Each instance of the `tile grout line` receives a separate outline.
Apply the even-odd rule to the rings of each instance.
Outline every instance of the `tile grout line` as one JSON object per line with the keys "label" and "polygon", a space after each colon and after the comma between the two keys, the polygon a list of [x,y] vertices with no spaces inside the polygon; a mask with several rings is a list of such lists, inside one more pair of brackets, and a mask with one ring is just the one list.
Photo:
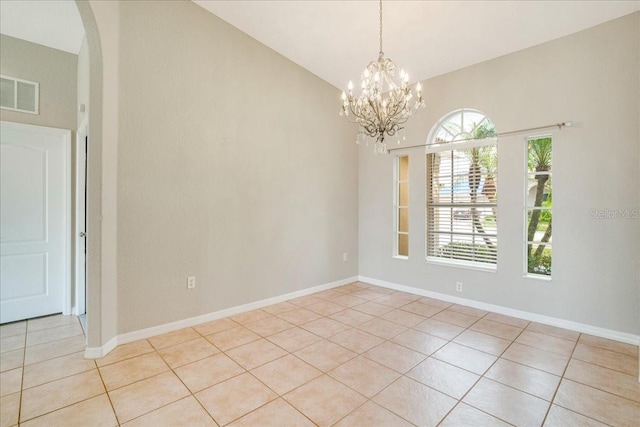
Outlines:
{"label": "tile grout line", "polygon": [[20,392],[17,419],[18,425],[20,424],[22,415],[23,388],[24,382],[24,376],[26,357],[26,344],[28,328],[28,321],[25,321],[25,331],[24,340],[23,355],[23,359],[21,368],[22,372],[21,375],[20,388]]}
{"label": "tile grout line", "polygon": [[[510,346],[517,338],[520,334],[524,332],[524,328],[512,341],[510,345],[506,348],[502,352],[490,366],[486,369],[482,375],[479,375],[477,380],[468,389],[457,401],[455,405],[451,409],[439,422],[439,424],[443,422],[453,411],[457,406],[461,404],[465,404],[490,416],[502,421],[506,422],[508,424],[512,424],[504,420],[503,420],[497,416],[489,413],[483,410],[462,401],[468,395],[470,391],[474,389],[481,379],[485,378],[485,374],[490,370],[506,351]],[[488,314],[487,312],[486,314],[470,325],[465,329],[457,335],[450,340],[449,343],[455,342],[453,340],[469,329],[478,322],[486,317]],[[461,369],[465,369],[451,364],[450,365]],[[447,363],[449,362],[442,361],[441,362]],[[435,360],[440,360],[436,358]]]}
{"label": "tile grout line", "polygon": [[[157,408],[152,409],[152,410],[139,415],[127,421],[128,422],[137,419],[155,411],[173,404],[188,397],[193,397],[196,401],[209,417],[213,420],[216,425],[218,424],[211,414],[203,406],[199,399],[195,395],[195,394],[184,382],[180,376],[176,373],[174,368],[169,365],[159,352],[160,350],[174,346],[173,345],[157,348],[147,339],[146,340],[154,351],[143,354],[144,355],[154,353],[164,363],[168,370],[139,380],[129,384],[127,384],[114,390],[120,389],[128,386],[137,383],[156,377],[165,373],[170,372],[176,377],[189,393],[189,395],[167,403]],[[179,345],[202,338],[206,339],[202,334],[193,327],[183,329],[192,329],[201,337],[196,339],[173,344],[175,345]],[[209,341],[207,340],[210,344],[220,352],[219,354],[224,352]],[[206,359],[205,358],[194,361],[192,363]],[[129,360],[136,357],[139,357],[139,355],[125,360]],[[234,378],[239,375],[235,375],[228,379]],[[119,363],[120,362],[115,362],[112,364]],[[187,364],[180,366],[186,366]]]}
{"label": "tile grout line", "polygon": [[[92,399],[101,395],[91,396],[85,399],[82,399],[76,402],[65,405],[44,413],[25,421],[30,421],[38,419],[47,415],[55,412]],[[72,376],[77,375],[91,371],[91,369],[79,373],[65,376],[56,380],[51,381],[32,387],[27,390],[51,383],[58,380],[68,378]],[[18,425],[24,422],[20,419],[22,415],[21,411],[22,409],[22,394],[24,390],[22,387],[23,383],[22,382],[20,394],[21,393],[20,409],[18,421]],[[58,356],[38,362],[30,364],[31,365],[38,363],[46,362],[58,358],[68,356],[63,354],[62,356]],[[66,325],[60,325],[55,327],[47,329],[53,329],[62,326],[68,326]],[[24,378],[24,369],[25,365],[23,359],[23,380]],[[25,348],[24,355],[24,359],[26,359],[26,346]],[[94,369],[98,370],[97,366],[94,361],[95,368]],[[105,394],[107,394],[106,387],[105,388]],[[98,372],[99,376],[100,374],[99,370]],[[114,415],[115,417],[115,410]],[[117,423],[117,416],[116,421]],[[26,335],[25,338],[26,341]],[[101,380],[102,383],[102,377]],[[104,388],[104,382],[103,385]]]}
{"label": "tile grout line", "polygon": [[[363,403],[346,414],[343,417],[336,421],[336,423],[343,419],[347,417],[361,406],[365,404],[371,400],[371,399],[363,395],[358,391],[345,384],[329,375],[329,372],[335,368],[328,371],[322,370],[314,366],[303,360],[293,352],[290,352],[277,344],[269,340],[267,336],[262,336],[261,334],[262,339],[265,339],[283,350],[287,353],[287,354],[273,360],[265,363],[256,367],[252,368],[252,370],[265,365],[274,361],[281,359],[290,355],[294,357],[304,363],[314,368],[320,372],[320,375],[310,379],[281,395],[259,379],[249,370],[244,371],[250,374],[254,378],[270,390],[274,392],[278,397],[269,402],[266,403],[255,409],[230,422],[233,422],[246,416],[254,412],[270,403],[279,398],[283,399],[283,400],[295,410],[306,418],[310,420],[314,424],[316,424],[296,407],[291,404],[284,396],[298,389],[323,376],[327,376],[327,377],[339,382],[342,385],[348,388],[364,398],[365,400]],[[329,316],[336,313],[327,314],[319,313],[318,313],[306,307],[300,307],[300,308],[311,311],[322,316],[318,319],[311,320],[297,325],[292,323],[293,327],[288,329],[299,328],[308,332],[320,338],[322,340],[317,342],[327,341],[332,342],[328,339],[331,337],[323,337],[315,334],[311,331],[306,330],[303,325],[322,319],[329,319],[333,320]],[[333,343],[339,346],[356,354],[355,356],[343,362],[341,365],[350,361],[362,355],[361,353],[357,353],[344,347],[337,343]],[[343,311],[347,309],[352,309],[356,310],[357,304],[356,306],[348,307],[343,306],[340,304]],[[349,325],[343,324],[348,327],[344,332],[353,329],[359,329],[352,325]],[[299,351],[314,344],[310,344],[295,351]],[[357,305],[365,304],[372,301],[367,301]],[[322,300],[326,302],[331,302],[332,297],[330,300]],[[331,336],[341,333],[342,332],[335,333]],[[225,356],[226,354],[228,358],[232,356],[227,355],[225,351]],[[277,333],[269,335],[270,336],[276,335],[278,332]],[[341,296],[349,295],[351,294],[344,294]],[[374,318],[379,318],[379,316],[374,316]],[[238,348],[242,346],[240,346],[233,348]],[[382,342],[389,341],[386,340]],[[249,343],[244,345],[251,344]]]}
{"label": "tile grout line", "polygon": [[[23,390],[28,390],[48,384],[60,380],[64,379],[87,372],[93,369],[97,368],[97,364],[94,368],[89,369],[75,373],[66,375],[38,384],[34,385],[30,387],[24,388],[24,382],[23,385]],[[23,365],[23,367],[31,366],[52,361],[80,353],[85,353],[82,351],[78,351],[80,352],[70,353],[65,355],[57,356],[38,362],[27,365]]]}
{"label": "tile grout line", "polygon": [[[385,387],[373,396],[374,397],[378,395],[383,391],[399,380],[399,379],[403,377],[409,380],[415,381],[428,388],[435,391],[443,394],[446,396],[450,397],[455,400],[456,400],[456,404],[448,411],[438,423],[439,424],[446,419],[451,412],[461,403],[464,396],[459,399],[456,398],[447,394],[428,385],[414,379],[406,376],[406,371],[405,373],[401,373],[400,377],[395,380],[390,384]],[[447,345],[448,344],[453,342],[453,338],[454,339],[465,331],[471,326],[484,317],[486,314],[485,315],[479,318],[473,323],[468,327],[464,329],[449,340],[446,340],[447,344],[445,344],[431,354],[429,355],[423,360],[416,365],[417,366],[430,358],[432,358],[435,353],[440,349]],[[433,359],[447,364],[474,374],[478,375],[474,373],[463,368],[461,368],[444,361],[440,361],[440,360],[435,358]],[[452,306],[448,306],[450,307],[444,308],[428,317],[426,317],[426,319],[430,319],[431,318],[437,314],[448,309]],[[483,376],[479,376],[475,383],[468,389],[471,390],[477,383],[482,377]],[[410,421],[403,417],[401,415],[394,412],[397,416],[399,416],[409,422],[411,422]],[[455,326],[461,327],[460,325],[456,325],[445,321],[442,322],[447,323],[454,325]],[[406,304],[401,307],[404,307],[409,304]],[[387,340],[385,342],[387,341],[391,342],[393,341]],[[415,368],[415,366],[410,369],[410,370],[414,368]],[[412,329],[410,326],[408,329]],[[368,399],[373,401],[373,397],[372,399]],[[427,333],[427,335],[431,335]],[[461,313],[464,314],[466,313]],[[467,347],[470,348],[472,347]],[[409,349],[412,350],[414,349]]]}
{"label": "tile grout line", "polygon": [[[561,379],[554,393],[553,397],[551,401],[551,405],[545,416],[545,422],[552,405],[558,391],[563,380],[571,381],[610,395],[627,400],[633,403],[640,403],[635,401],[600,388],[595,387],[589,384],[582,383],[582,382],[567,378],[565,376],[569,366],[572,360],[577,360],[588,364],[592,363],[584,361],[580,359],[574,358],[573,355],[577,347],[580,342],[580,337],[585,334],[580,333],[576,341],[573,349],[566,366],[562,374]],[[585,414],[579,413],[563,406],[557,405],[558,406],[587,418],[591,419],[604,424],[608,424],[608,423],[594,418]],[[611,369],[609,368],[595,364],[592,365],[601,367],[606,369]],[[614,369],[611,370],[616,372],[623,373]],[[622,352],[617,354],[623,354]]]}
{"label": "tile grout line", "polygon": [[[282,398],[283,396],[279,394],[274,390],[273,390],[267,385],[263,383],[260,379],[256,377],[248,370],[242,366],[237,363],[232,357],[227,354],[227,352],[219,348],[205,337],[209,336],[214,334],[204,335],[195,329],[195,327],[191,327],[200,337],[193,340],[185,341],[172,345],[160,348],[156,348],[153,344],[149,343],[159,358],[166,364],[169,369],[178,379],[185,387],[189,391],[189,396],[193,397],[212,420],[217,424],[218,424],[211,414],[209,412],[202,404],[200,400],[196,396],[196,394],[215,386],[237,377],[246,373],[250,374],[254,378],[266,387],[273,391],[278,397],[245,414],[238,418],[238,419],[243,417],[277,399],[278,398]],[[199,391],[194,393],[183,381],[180,377],[175,371],[164,359],[159,353],[159,350],[186,343],[200,338],[204,338],[215,348],[220,352],[216,354],[223,354],[243,369],[244,372],[232,376],[224,380],[214,384]],[[183,398],[177,400],[166,404],[138,416],[132,419],[136,419],[155,411],[172,404],[185,398],[184,396]],[[169,371],[166,371],[134,382],[132,384],[143,381],[149,378],[153,378]],[[259,340],[256,340],[227,349],[229,351],[252,343]],[[176,367],[177,368],[191,364],[205,359],[212,356],[208,356],[201,359],[196,360]],[[238,327],[242,327],[247,328],[243,325],[235,321],[233,322],[238,323]],[[217,332],[222,332],[226,330],[232,329],[235,327],[231,327]],[[257,334],[261,337],[260,339],[267,339],[267,337]],[[289,352],[287,350],[283,349],[285,351],[295,357],[298,357]],[[271,362],[270,361],[256,367],[256,368],[264,365]],[[128,360],[140,356],[136,356],[123,360]],[[273,360],[277,360],[283,357],[286,357],[286,355],[279,358]],[[307,382],[297,387],[298,388],[307,383]],[[318,377],[316,377],[308,381],[309,382]],[[118,388],[125,387],[131,384],[127,384],[127,385]],[[236,421],[233,420],[226,424]],[[114,364],[120,362],[120,361],[112,363]],[[273,343],[272,344],[277,346],[277,344]],[[272,315],[270,316],[277,317]],[[150,352],[145,354],[152,353]],[[132,421],[128,420],[127,422]],[[294,407],[294,409],[298,409]]]}
{"label": "tile grout line", "polygon": [[[329,316],[319,313],[322,316],[318,319],[311,320],[297,325],[292,323],[292,327],[275,333],[270,335],[263,335],[256,333],[258,336],[286,352],[287,354],[259,365],[249,370],[240,365],[239,366],[244,369],[243,373],[227,379],[204,389],[205,390],[227,381],[245,373],[248,374],[270,390],[277,396],[276,398],[259,406],[231,421],[227,424],[234,422],[254,412],[278,399],[281,399],[294,409],[295,411],[299,413],[314,424],[316,424],[297,408],[287,401],[283,396],[295,390],[300,388],[314,380],[324,375],[328,375],[326,371],[321,370],[298,357],[298,356],[268,339],[269,336],[272,336],[290,329],[299,328],[312,334],[323,340],[327,340],[327,338],[322,337],[313,333],[314,332],[309,331],[303,327],[304,324],[325,318]],[[283,394],[281,394],[274,390],[253,374],[251,371],[265,365],[288,356],[289,355],[314,368],[320,372],[320,375],[310,379]],[[245,345],[249,345],[257,340],[228,349],[227,351],[230,351],[234,349],[239,348]],[[219,349],[221,353],[228,357],[236,363],[238,363],[225,351]],[[303,309],[313,311],[305,307],[298,307],[298,308],[290,310]],[[277,316],[262,310],[274,317],[286,321]],[[295,351],[299,351],[314,344],[310,344]],[[213,418],[205,408],[203,409]],[[246,328],[244,324],[239,325]],[[202,403],[196,398],[200,404]]]}
{"label": "tile grout line", "polygon": [[[497,362],[502,359],[502,357],[506,351],[510,348],[512,344],[516,343],[517,339],[527,330],[531,322],[529,324],[520,331],[517,336],[514,337],[508,347],[503,350],[500,355],[498,355],[496,359],[485,371],[478,379],[467,391],[459,400],[456,406],[460,403],[467,404],[475,409],[480,411],[509,424],[513,424],[507,421],[502,419],[494,414],[491,414],[481,409],[462,401],[468,394],[477,384],[483,378],[488,380],[493,381],[504,386],[523,393],[538,399],[549,402],[549,406],[546,414],[542,424],[544,424],[544,421],[553,403],[553,398],[559,387],[560,381],[559,382],[557,387],[551,400],[547,400],[534,395],[526,391],[517,388],[507,384],[505,384],[499,381],[494,380],[485,376]],[[553,374],[543,370],[536,368],[517,362],[512,361],[508,359],[503,360],[508,360],[513,363],[542,372],[546,373],[551,375],[558,376],[558,375]],[[518,344],[537,349],[548,353],[547,351],[534,347],[529,346],[525,344],[518,343]],[[474,330],[470,329],[477,321],[464,330]],[[490,313],[486,313],[488,314],[477,320],[480,321]],[[574,349],[577,344],[577,338],[574,344]],[[567,367],[570,360],[571,360],[571,355],[567,362]],[[467,347],[479,351],[481,351],[472,347]],[[558,377],[562,380],[562,376]],[[449,342],[453,342],[453,338],[452,340]],[[447,362],[442,361],[446,364]],[[513,326],[512,324],[508,326]],[[482,333],[484,332],[476,331]],[[459,335],[463,333],[462,331]],[[490,335],[489,333],[485,335]],[[548,335],[547,333],[543,335]],[[459,344],[464,345],[465,344]],[[499,323],[501,322],[496,322]],[[502,337],[497,337],[500,338]],[[491,353],[486,353],[489,354]],[[454,366],[456,365],[451,365]],[[566,366],[565,369],[566,371]]]}
{"label": "tile grout line", "polygon": [[565,375],[569,365],[573,357],[574,352],[577,347],[579,339],[582,334],[580,334],[576,340],[572,349],[571,353],[560,378],[560,380],[557,386],[551,399],[549,407],[546,412],[543,420],[543,424],[545,423],[550,411],[552,407],[563,380],[565,379]]}
{"label": "tile grout line", "polygon": [[[204,406],[201,401],[197,397],[193,391],[186,385],[180,376],[176,373],[174,368],[168,365],[168,363],[162,357],[158,352],[158,349],[154,349],[158,355],[169,367],[173,373],[183,385],[189,392],[190,397],[193,397],[197,403],[204,411],[213,421],[217,425],[219,425],[213,416]],[[219,348],[213,343],[206,339],[206,336],[203,336],[194,326],[192,329],[202,338],[208,342],[216,349],[222,354],[226,354]],[[237,377],[237,375],[230,378],[229,379]],[[206,357],[204,358],[197,361],[206,359]],[[180,366],[186,366],[186,364]],[[150,343],[152,347],[154,346]],[[195,361],[191,363],[198,362]],[[180,367],[177,366],[176,369]]]}
{"label": "tile grout line", "polygon": [[[455,306],[455,304],[450,305],[445,308],[438,307],[431,305],[428,304],[428,302],[424,302],[426,303],[423,303],[435,308],[439,308],[440,310],[434,313],[429,316],[425,316],[420,314],[417,315],[421,316],[426,318],[424,319],[434,318],[432,317],[444,311],[449,310],[453,311],[453,312],[465,315],[472,317],[476,317],[476,320],[457,334],[450,339],[445,341],[449,341],[447,343],[440,347],[441,348],[445,346],[449,343],[455,342],[453,340],[468,330],[474,330],[470,329],[470,328],[479,321],[486,317],[490,312],[485,312],[482,316],[478,317],[464,313],[464,312],[452,309],[450,308]],[[456,397],[450,396],[451,397],[456,400],[456,403],[452,408],[442,419],[439,423],[441,423],[460,403],[463,403],[462,400],[471,389],[483,378],[485,378],[485,376],[484,376],[491,368],[501,357],[506,351],[509,347],[526,329],[526,327],[524,328],[518,328],[521,329],[521,330],[516,337],[512,340],[510,345],[502,351],[500,355],[499,356],[498,354],[496,360],[492,363],[490,367],[488,367],[484,374],[480,375],[476,381],[469,389],[469,390],[459,399],[454,398]],[[417,299],[401,306],[396,308],[396,309],[400,310],[404,307],[415,302],[419,302],[420,300],[421,299]],[[452,365],[449,363],[445,361],[440,361],[442,362],[460,369],[462,369],[468,372],[470,372],[476,375],[474,372],[468,371],[466,369],[455,366],[457,365]],[[442,391],[435,389],[426,384],[424,384],[419,381],[418,382],[431,389],[444,394],[448,396],[447,394],[442,392]],[[419,363],[422,363],[433,356],[437,350],[430,355],[426,355],[428,356],[422,361]],[[440,320],[440,321],[462,328],[462,326],[452,323],[448,322],[445,320]],[[392,384],[396,382],[399,378],[395,380],[392,383],[385,387],[377,393],[375,394],[377,395]],[[465,344],[455,343],[465,347],[468,348],[478,351],[483,351],[464,345]],[[411,378],[407,377],[406,377],[406,373],[402,373],[400,378],[403,377],[407,378],[412,380]],[[389,342],[393,343],[394,342],[389,339],[385,339],[385,341],[379,345],[383,344],[385,342]],[[502,420],[500,418],[492,414],[488,414],[488,415],[500,420]],[[411,327],[407,327],[407,330],[416,330]],[[530,395],[534,397],[538,397],[530,394],[531,393],[523,392]],[[486,412],[474,407],[476,409],[484,413],[486,413]],[[353,307],[348,307],[357,310],[357,306]],[[402,333],[407,332],[405,331],[401,332],[401,333],[394,335],[394,337]],[[496,355],[490,353],[486,353],[492,356],[496,356]],[[374,316],[377,318],[381,318],[381,316]],[[502,384],[508,387],[513,388],[505,384]],[[418,313],[409,312],[408,313],[416,314]],[[354,328],[361,330],[357,326]],[[484,334],[490,336],[494,337],[490,334]],[[482,333],[484,332],[476,331],[475,332]],[[498,338],[503,339],[505,338],[499,337],[495,337]],[[522,390],[519,390],[514,388],[514,389],[522,392]],[[528,326],[531,322],[530,322],[526,325]],[[427,335],[433,336],[431,335],[427,333]],[[408,349],[414,351],[416,350],[410,349]],[[435,359],[433,360],[441,360],[433,358]],[[350,388],[349,386],[345,384],[346,386]],[[373,400],[371,399],[373,398],[369,399],[367,400]],[[348,413],[345,417],[349,415]],[[401,415],[397,414],[395,414],[399,416]],[[508,326],[512,326],[514,325],[510,325]],[[499,323],[501,322],[496,322]],[[366,332],[368,331],[363,331]]]}
{"label": "tile grout line", "polygon": [[97,364],[94,359],[95,370],[96,369],[99,376],[104,389],[105,390],[105,394],[108,400],[113,414],[116,420],[117,426],[119,427],[121,424],[112,401],[110,395],[103,378],[102,373],[99,368]]}

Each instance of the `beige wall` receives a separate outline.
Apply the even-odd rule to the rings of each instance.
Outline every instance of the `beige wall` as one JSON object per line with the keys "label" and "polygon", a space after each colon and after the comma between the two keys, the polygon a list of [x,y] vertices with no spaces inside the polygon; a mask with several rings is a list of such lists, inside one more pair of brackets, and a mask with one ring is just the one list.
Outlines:
{"label": "beige wall", "polygon": [[[338,115],[339,91],[191,2],[121,2],[119,16],[117,228],[118,333],[123,333],[224,309],[357,275],[357,149],[354,140],[356,129]],[[188,292],[186,288],[186,276],[196,276],[197,288]],[[349,254],[349,262],[342,261],[343,251]]]}
{"label": "beige wall", "polygon": [[74,130],[76,129],[76,93],[77,55],[54,49],[5,35],[0,35],[0,74],[40,83],[39,115],[0,109],[0,119],[6,121]]}
{"label": "beige wall", "polygon": [[[77,58],[77,107],[77,126],[79,130],[84,119],[89,116],[90,104],[90,81],[89,77],[90,69],[90,62],[88,42],[85,36],[82,43]],[[84,105],[85,112],[81,112],[79,106]]]}
{"label": "beige wall", "polygon": [[[391,259],[391,233],[379,231],[392,229],[393,156],[375,156],[364,146],[360,151],[359,175],[360,219],[360,274],[372,278],[633,334],[640,334],[638,281],[640,274],[640,219],[593,219],[592,210],[640,209],[640,133],[638,125],[640,102],[640,12],[576,34],[423,82],[428,107],[407,124],[407,145],[425,143],[429,131],[439,119],[451,111],[464,107],[475,108],[485,113],[501,132],[572,120],[576,126],[560,131],[550,130],[554,138],[554,193],[553,278],[551,282],[524,278],[523,241],[525,187],[524,174],[525,145],[523,139],[527,134],[499,139],[499,257],[497,274],[425,263],[424,237],[425,175],[424,149],[410,150],[410,260]],[[464,282],[464,293],[455,293],[455,281]]]}

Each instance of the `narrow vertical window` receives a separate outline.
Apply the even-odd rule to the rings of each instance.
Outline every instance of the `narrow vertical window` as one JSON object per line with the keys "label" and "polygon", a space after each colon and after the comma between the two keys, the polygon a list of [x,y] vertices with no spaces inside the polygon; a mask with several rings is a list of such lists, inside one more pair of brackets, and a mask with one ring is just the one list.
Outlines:
{"label": "narrow vertical window", "polygon": [[526,273],[532,275],[551,276],[552,256],[552,137],[544,137],[527,140],[527,153],[526,206],[525,210],[526,218],[526,256],[527,262]]}
{"label": "narrow vertical window", "polygon": [[409,216],[408,212],[409,206],[409,177],[408,173],[409,163],[409,156],[398,156],[396,159],[396,174],[395,219],[396,226],[395,229],[395,256],[408,257],[409,253],[408,245],[409,237]]}

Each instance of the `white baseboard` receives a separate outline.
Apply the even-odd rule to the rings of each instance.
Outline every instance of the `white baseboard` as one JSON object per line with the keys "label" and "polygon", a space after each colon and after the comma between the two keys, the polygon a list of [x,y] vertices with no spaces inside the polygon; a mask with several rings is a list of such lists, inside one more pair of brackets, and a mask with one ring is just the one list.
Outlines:
{"label": "white baseboard", "polygon": [[396,290],[437,299],[509,316],[548,325],[622,342],[634,345],[640,345],[640,335],[636,335],[557,318],[496,305],[425,290],[363,276],[358,276],[358,281],[367,283]]}
{"label": "white baseboard", "polygon": [[87,359],[97,359],[105,356],[111,351],[119,345],[118,338],[119,337],[115,337],[110,340],[104,345],[100,347],[88,347],[86,348],[84,357]]}
{"label": "white baseboard", "polygon": [[103,357],[116,347],[116,346],[152,337],[185,328],[231,316],[289,300],[351,283],[357,281],[359,277],[352,277],[293,292],[278,296],[237,306],[206,314],[160,325],[119,335],[113,338],[101,347],[91,347],[86,349],[84,357],[93,359]]}

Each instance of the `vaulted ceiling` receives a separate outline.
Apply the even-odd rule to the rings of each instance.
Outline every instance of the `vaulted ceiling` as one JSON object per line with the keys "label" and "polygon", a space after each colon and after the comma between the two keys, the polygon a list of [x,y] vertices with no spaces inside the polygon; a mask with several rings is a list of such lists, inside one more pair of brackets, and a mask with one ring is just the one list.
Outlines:
{"label": "vaulted ceiling", "polygon": [[[385,55],[409,73],[411,82],[429,78],[571,34],[621,16],[640,10],[640,1],[536,1],[521,0],[499,1],[418,1],[384,0],[383,5],[383,48]],[[317,1],[303,0],[281,1],[228,1],[192,0],[196,3],[335,86],[345,89],[349,80],[358,81],[363,70],[370,61],[377,59],[379,47],[379,9],[377,0],[355,1]]]}
{"label": "vaulted ceiling", "polygon": [[[419,1],[385,0],[383,4],[383,49],[386,55],[410,73],[411,82],[422,80],[552,40],[640,10],[640,1],[539,1],[521,0],[499,1]],[[358,81],[363,68],[378,56],[379,45],[379,13],[377,0],[293,0],[283,1],[261,0],[226,1],[214,0],[191,0],[197,4],[335,86],[343,89],[349,80]],[[84,31],[75,3],[71,0],[2,0],[0,4],[0,33],[78,54]]]}
{"label": "vaulted ceiling", "polygon": [[0,33],[35,43],[71,53],[78,54],[84,35],[84,26],[74,0],[0,0]]}

